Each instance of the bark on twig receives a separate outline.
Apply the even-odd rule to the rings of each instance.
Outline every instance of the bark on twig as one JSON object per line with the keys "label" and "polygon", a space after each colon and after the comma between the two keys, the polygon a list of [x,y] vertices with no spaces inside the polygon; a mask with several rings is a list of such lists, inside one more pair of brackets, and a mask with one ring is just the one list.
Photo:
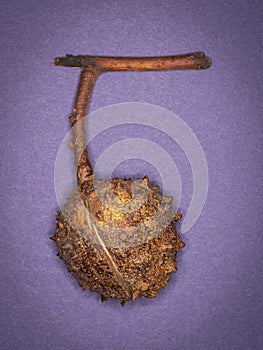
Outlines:
{"label": "bark on twig", "polygon": [[73,113],[70,117],[71,124],[73,136],[74,145],[75,159],[77,170],[77,175],[78,183],[83,183],[89,176],[93,174],[93,170],[89,160],[87,147],[86,144],[86,122],[85,117],[87,113],[89,103],[93,89],[94,85],[99,74],[95,71],[87,68],[84,68],[81,73],[79,85],[77,94]]}
{"label": "bark on twig", "polygon": [[73,114],[70,118],[72,128],[74,143],[75,158],[77,169],[77,175],[78,183],[83,183],[89,176],[93,174],[93,170],[89,160],[86,144],[86,134],[85,117],[88,110],[88,106],[96,79],[101,73],[111,71],[142,71],[165,70],[205,69],[211,67],[211,60],[202,52],[196,52],[187,54],[161,57],[117,57],[95,56],[80,55],[76,56],[70,55],[55,58],[54,63],[57,66],[78,67],[82,68],[78,90]]}
{"label": "bark on twig", "polygon": [[68,55],[64,57],[59,57],[55,58],[54,64],[58,66],[79,67],[88,67],[100,72],[113,71],[140,71],[163,70],[174,70],[197,69],[205,69],[210,67],[212,61],[202,52],[196,52],[187,54],[171,56],[157,57],[109,57],[97,56],[77,55],[79,56]]}

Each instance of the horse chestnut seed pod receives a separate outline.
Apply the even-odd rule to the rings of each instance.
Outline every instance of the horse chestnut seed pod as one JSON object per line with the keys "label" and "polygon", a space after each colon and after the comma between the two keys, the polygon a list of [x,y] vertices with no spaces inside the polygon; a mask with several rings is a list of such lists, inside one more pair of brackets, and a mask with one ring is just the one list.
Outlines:
{"label": "horse chestnut seed pod", "polygon": [[70,119],[73,137],[72,145],[74,149],[77,174],[77,186],[63,208],[57,215],[57,223],[55,235],[50,238],[56,242],[58,250],[58,256],[64,261],[69,272],[74,276],[81,287],[99,293],[103,302],[110,298],[118,299],[123,306],[129,300],[134,301],[137,297],[153,298],[168,283],[170,274],[177,271],[176,258],[178,251],[185,246],[176,231],[176,222],[181,219],[181,214],[173,212],[172,207],[173,198],[162,195],[158,186],[151,186],[147,176],[141,179],[123,179],[117,178],[106,180],[98,180],[94,178],[93,169],[90,162],[86,142],[86,133],[85,120],[92,91],[97,78],[104,72],[111,71],[130,71],[184,69],[205,69],[211,65],[211,60],[202,52],[164,57],[111,57],[75,56],[69,55],[55,59],[55,65],[82,68],[80,80],[73,113]]}

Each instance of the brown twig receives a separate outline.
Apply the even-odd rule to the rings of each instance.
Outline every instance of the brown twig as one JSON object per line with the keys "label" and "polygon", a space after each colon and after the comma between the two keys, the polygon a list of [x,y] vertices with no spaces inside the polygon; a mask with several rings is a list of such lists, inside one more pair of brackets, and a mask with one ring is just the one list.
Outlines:
{"label": "brown twig", "polygon": [[87,68],[87,67],[100,72],[113,71],[139,71],[162,70],[174,70],[197,69],[205,69],[210,67],[212,61],[202,52],[197,52],[181,55],[158,57],[112,57],[94,56],[80,55],[78,56],[68,55],[64,57],[59,57],[55,58],[54,64],[58,66],[77,67]]}
{"label": "brown twig", "polygon": [[76,56],[70,55],[55,58],[54,64],[58,66],[75,67],[81,67],[82,69],[73,115],[70,118],[73,133],[75,158],[77,169],[77,175],[78,183],[82,183],[88,179],[92,180],[93,170],[89,160],[86,144],[86,136],[85,117],[87,113],[89,103],[95,82],[99,75],[104,72],[113,71],[141,71],[164,70],[205,69],[211,67],[211,60],[202,52],[196,52],[187,54],[171,56],[157,57],[114,57],[92,56],[82,55]]}

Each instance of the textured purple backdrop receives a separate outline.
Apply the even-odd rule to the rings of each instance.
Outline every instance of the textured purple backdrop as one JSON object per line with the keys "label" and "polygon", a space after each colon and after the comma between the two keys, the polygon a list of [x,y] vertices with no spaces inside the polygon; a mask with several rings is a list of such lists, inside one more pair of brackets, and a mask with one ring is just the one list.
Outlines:
{"label": "textured purple backdrop", "polygon": [[[90,349],[188,350],[221,349],[261,349],[262,343],[262,198],[263,194],[262,173],[262,151],[263,147],[260,90],[262,71],[260,24],[262,20],[262,1],[204,1],[200,0],[160,1],[29,1],[2,1],[1,46],[1,171],[1,349]],[[55,244],[48,238],[55,230],[55,215],[58,205],[56,201],[53,178],[56,154],[68,127],[67,117],[71,111],[79,75],[78,70],[56,67],[51,64],[54,57],[66,54],[135,55],[163,55],[183,53],[204,50],[213,60],[213,67],[205,71],[126,73],[109,73],[102,76],[96,86],[91,105],[91,111],[110,104],[129,101],[147,102],[162,106],[179,115],[192,129],[201,143],[206,155],[209,169],[209,190],[206,204],[201,216],[191,230],[183,236],[186,246],[178,260],[179,270],[156,298],[152,300],[141,299],[122,308],[116,300],[101,304],[98,295],[82,291],[56,255]],[[179,153],[178,166],[181,172],[186,205],[191,195],[191,173],[188,162]],[[133,169],[137,176],[139,163],[142,175],[147,169],[155,176],[152,168],[145,162],[125,162],[115,171],[124,174],[126,169]],[[167,148],[177,150],[172,140],[145,128],[145,135]],[[119,130],[105,133],[105,138],[97,141],[107,144],[119,136]],[[138,128],[129,128],[130,135],[138,135]],[[93,160],[96,152],[96,142],[91,147]]]}

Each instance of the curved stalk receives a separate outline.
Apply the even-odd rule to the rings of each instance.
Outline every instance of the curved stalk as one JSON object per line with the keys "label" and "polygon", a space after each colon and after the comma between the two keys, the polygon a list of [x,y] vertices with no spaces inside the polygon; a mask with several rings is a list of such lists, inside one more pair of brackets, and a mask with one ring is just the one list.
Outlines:
{"label": "curved stalk", "polygon": [[96,70],[92,70],[87,68],[84,68],[81,73],[80,78],[75,104],[72,116],[70,116],[71,125],[74,145],[75,161],[77,169],[77,177],[78,183],[82,183],[87,180],[89,176],[93,174],[93,170],[89,160],[88,152],[86,144],[87,144],[86,135],[86,116],[92,92],[97,78],[99,74]]}

